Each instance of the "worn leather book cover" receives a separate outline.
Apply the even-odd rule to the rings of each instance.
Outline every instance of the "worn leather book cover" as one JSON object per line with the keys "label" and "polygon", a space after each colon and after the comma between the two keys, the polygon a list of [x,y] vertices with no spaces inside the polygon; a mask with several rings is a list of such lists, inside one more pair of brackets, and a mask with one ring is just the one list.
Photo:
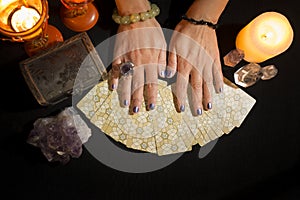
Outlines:
{"label": "worn leather book cover", "polygon": [[107,73],[105,68],[99,55],[86,32],[82,32],[47,50],[42,52],[19,63],[21,71],[32,93],[40,105],[52,105],[62,101],[72,96],[80,93],[96,84],[101,80],[105,79]]}

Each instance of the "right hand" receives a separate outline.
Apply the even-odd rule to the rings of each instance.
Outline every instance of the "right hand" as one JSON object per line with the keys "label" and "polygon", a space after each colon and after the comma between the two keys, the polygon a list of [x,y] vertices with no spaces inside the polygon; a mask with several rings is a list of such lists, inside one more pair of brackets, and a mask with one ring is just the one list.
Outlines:
{"label": "right hand", "polygon": [[[112,91],[117,88],[120,92],[120,105],[125,107],[129,106],[129,112],[134,113],[138,112],[143,102],[143,98],[146,94],[147,104],[146,106],[149,111],[155,108],[157,94],[158,74],[164,78],[166,62],[166,42],[161,27],[155,18],[152,18],[145,21],[136,22],[128,25],[119,25],[118,32],[116,39],[114,53],[114,57],[112,65],[112,69],[109,74],[109,87]],[[134,62],[133,76],[120,76],[120,64],[128,61]],[[144,93],[144,85],[145,86],[145,95]]]}

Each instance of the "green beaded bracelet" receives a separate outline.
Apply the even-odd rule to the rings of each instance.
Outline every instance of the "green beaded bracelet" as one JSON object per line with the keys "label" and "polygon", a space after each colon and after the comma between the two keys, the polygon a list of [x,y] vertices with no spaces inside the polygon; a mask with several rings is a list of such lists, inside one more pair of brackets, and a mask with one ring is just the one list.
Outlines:
{"label": "green beaded bracelet", "polygon": [[118,13],[116,7],[113,12],[112,19],[118,24],[126,25],[137,22],[142,21],[146,21],[144,20],[150,19],[159,15],[160,11],[159,7],[155,4],[151,4],[150,2],[151,8],[149,11],[139,13],[135,13],[127,16],[120,16]]}

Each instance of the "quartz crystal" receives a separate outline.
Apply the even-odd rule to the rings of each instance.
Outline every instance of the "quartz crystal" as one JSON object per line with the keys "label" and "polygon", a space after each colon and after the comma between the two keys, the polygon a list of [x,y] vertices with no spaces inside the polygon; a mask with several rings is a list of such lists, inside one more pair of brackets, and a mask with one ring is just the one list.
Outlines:
{"label": "quartz crystal", "polygon": [[262,68],[262,72],[263,76],[260,78],[263,80],[268,80],[276,76],[278,72],[278,69],[273,65],[270,65],[266,66]]}
{"label": "quartz crystal", "polygon": [[229,53],[224,56],[223,61],[224,59],[224,64],[227,66],[232,67],[236,66],[244,57],[244,52],[241,50],[237,49],[234,49],[229,52]]}
{"label": "quartz crystal", "polygon": [[248,87],[254,84],[259,80],[268,80],[276,76],[278,72],[277,68],[273,65],[269,65],[264,67],[262,67],[256,63],[250,63],[242,67],[234,73],[234,77],[235,83],[239,85],[244,87]]}
{"label": "quartz crystal", "polygon": [[259,65],[255,63],[250,63],[246,65],[237,70],[234,74],[234,77],[235,83],[243,87],[247,87],[251,86],[257,82],[259,80],[260,80],[263,75],[260,65]]}
{"label": "quartz crystal", "polygon": [[91,135],[91,130],[76,111],[73,107],[67,107],[61,112],[56,116],[37,119],[34,123],[34,127],[31,131],[28,137],[27,142],[32,145],[40,148],[43,154],[47,159],[49,161],[58,161],[64,164],[70,161],[71,158],[78,158],[82,153],[82,144],[88,141],[88,139]]}

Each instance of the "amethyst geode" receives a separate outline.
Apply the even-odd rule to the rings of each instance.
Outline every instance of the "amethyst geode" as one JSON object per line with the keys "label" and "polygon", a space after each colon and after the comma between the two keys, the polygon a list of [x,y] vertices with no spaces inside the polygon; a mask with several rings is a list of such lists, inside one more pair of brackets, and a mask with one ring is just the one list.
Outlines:
{"label": "amethyst geode", "polygon": [[70,161],[71,158],[78,158],[82,153],[82,144],[86,142],[91,135],[91,130],[86,124],[77,112],[72,107],[68,107],[61,112],[56,116],[44,118],[37,119],[34,123],[34,127],[31,131],[28,137],[27,142],[32,145],[40,148],[43,154],[47,159],[49,161],[58,161],[64,164]]}

